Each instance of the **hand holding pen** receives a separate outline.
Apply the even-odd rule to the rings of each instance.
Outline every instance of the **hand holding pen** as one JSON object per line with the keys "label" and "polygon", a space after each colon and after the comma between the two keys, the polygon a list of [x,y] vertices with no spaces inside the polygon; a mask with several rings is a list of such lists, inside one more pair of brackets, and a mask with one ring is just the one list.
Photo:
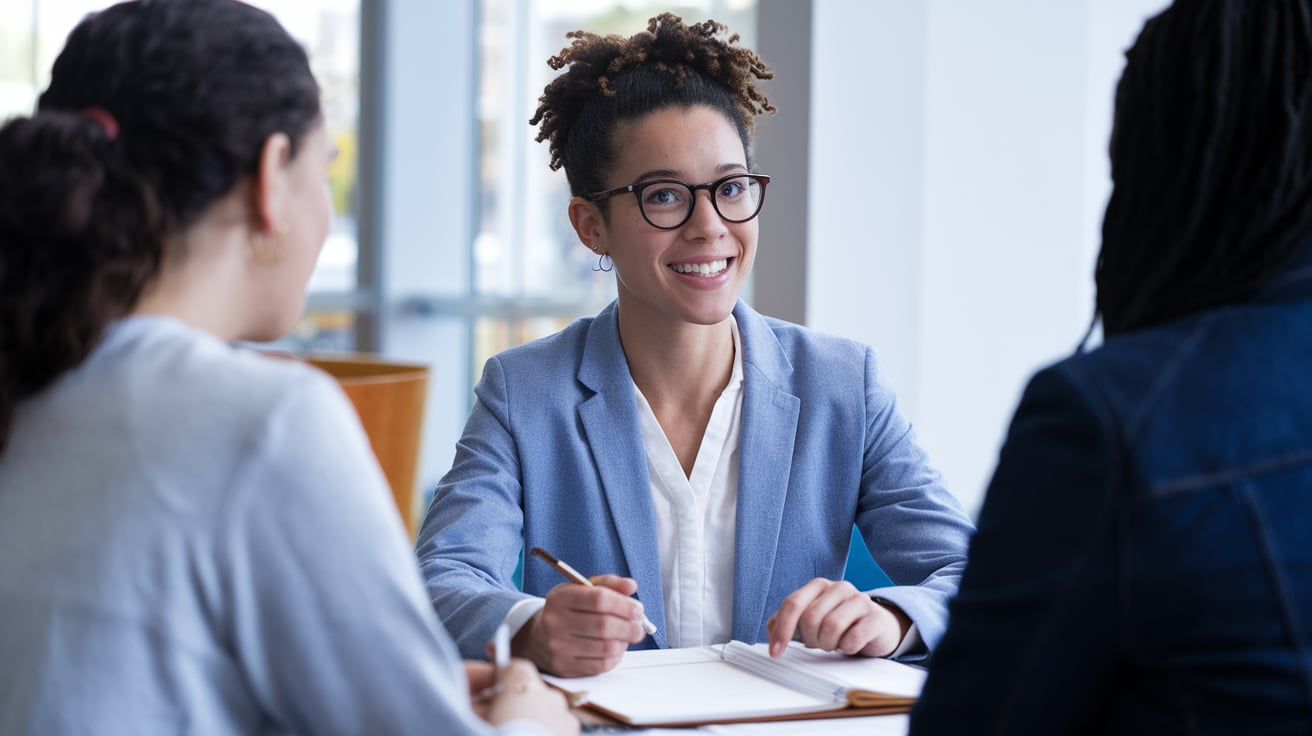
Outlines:
{"label": "hand holding pen", "polygon": [[477,715],[490,723],[497,725],[513,720],[527,719],[538,723],[559,736],[573,736],[579,733],[580,725],[577,718],[570,711],[566,700],[561,692],[547,687],[532,664],[523,660],[511,660],[508,628],[501,623],[489,645],[490,662],[465,662],[465,668],[471,691],[471,706]]}
{"label": "hand holding pen", "polygon": [[488,643],[489,658],[493,664],[492,677],[492,683],[484,686],[472,695],[475,703],[487,702],[506,689],[503,678],[510,663],[510,654],[511,650],[508,624],[501,623],[495,631],[493,640]]}
{"label": "hand holding pen", "polygon": [[[585,577],[571,566],[555,557],[541,547],[535,547],[529,552],[534,556],[541,558],[572,582],[591,587],[595,587],[592,581]],[[657,628],[641,611],[641,626],[648,635],[656,634]],[[617,577],[615,576],[600,576],[604,577]]]}
{"label": "hand holding pen", "polygon": [[585,577],[541,548],[533,548],[529,553],[546,561],[573,584],[558,585],[547,593],[543,609],[535,614],[513,639],[514,651],[533,660],[541,669],[563,676],[582,676],[603,673],[617,665],[630,644],[642,641],[655,627],[643,614],[642,603],[630,597],[637,591],[637,583],[630,578],[610,574]]}

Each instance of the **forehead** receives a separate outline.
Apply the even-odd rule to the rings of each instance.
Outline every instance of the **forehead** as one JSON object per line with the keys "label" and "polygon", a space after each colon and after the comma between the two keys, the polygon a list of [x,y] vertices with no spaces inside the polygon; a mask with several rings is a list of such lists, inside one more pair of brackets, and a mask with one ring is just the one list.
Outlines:
{"label": "forehead", "polygon": [[696,106],[687,108],[670,106],[636,119],[622,122],[614,130],[615,165],[610,179],[626,184],[638,177],[660,172],[699,181],[713,177],[727,166],[746,168],[746,153],[737,129],[728,117],[709,107]]}

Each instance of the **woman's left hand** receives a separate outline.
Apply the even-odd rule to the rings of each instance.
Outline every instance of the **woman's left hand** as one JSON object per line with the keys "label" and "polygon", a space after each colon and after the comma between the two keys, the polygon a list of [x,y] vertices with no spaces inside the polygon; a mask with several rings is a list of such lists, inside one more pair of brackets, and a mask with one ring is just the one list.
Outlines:
{"label": "woman's left hand", "polygon": [[493,687],[496,679],[496,670],[493,663],[468,660],[464,660],[463,664],[469,689],[470,704],[475,713],[481,718],[486,720],[490,709],[490,700],[479,696]]}
{"label": "woman's left hand", "polygon": [[838,650],[850,655],[873,657],[887,656],[896,650],[911,625],[910,619],[899,608],[878,604],[867,594],[858,590],[849,582],[816,578],[789,595],[767,622],[770,656],[779,656],[796,633],[806,646],[826,650]]}

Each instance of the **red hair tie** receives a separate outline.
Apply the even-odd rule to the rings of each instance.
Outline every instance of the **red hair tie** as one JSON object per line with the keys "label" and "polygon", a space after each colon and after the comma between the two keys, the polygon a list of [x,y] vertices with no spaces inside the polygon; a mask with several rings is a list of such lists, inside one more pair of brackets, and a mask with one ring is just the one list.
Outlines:
{"label": "red hair tie", "polygon": [[119,131],[119,126],[112,114],[102,107],[90,107],[82,110],[81,114],[95,121],[104,131],[109,140],[113,141],[118,137]]}

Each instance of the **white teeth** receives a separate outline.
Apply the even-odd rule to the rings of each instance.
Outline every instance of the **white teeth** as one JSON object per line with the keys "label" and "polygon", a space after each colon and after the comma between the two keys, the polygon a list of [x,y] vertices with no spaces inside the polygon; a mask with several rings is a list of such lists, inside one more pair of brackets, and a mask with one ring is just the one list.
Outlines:
{"label": "white teeth", "polygon": [[720,259],[714,261],[696,264],[673,264],[672,267],[676,272],[687,274],[695,274],[706,277],[716,275],[723,271],[727,268],[728,259]]}

